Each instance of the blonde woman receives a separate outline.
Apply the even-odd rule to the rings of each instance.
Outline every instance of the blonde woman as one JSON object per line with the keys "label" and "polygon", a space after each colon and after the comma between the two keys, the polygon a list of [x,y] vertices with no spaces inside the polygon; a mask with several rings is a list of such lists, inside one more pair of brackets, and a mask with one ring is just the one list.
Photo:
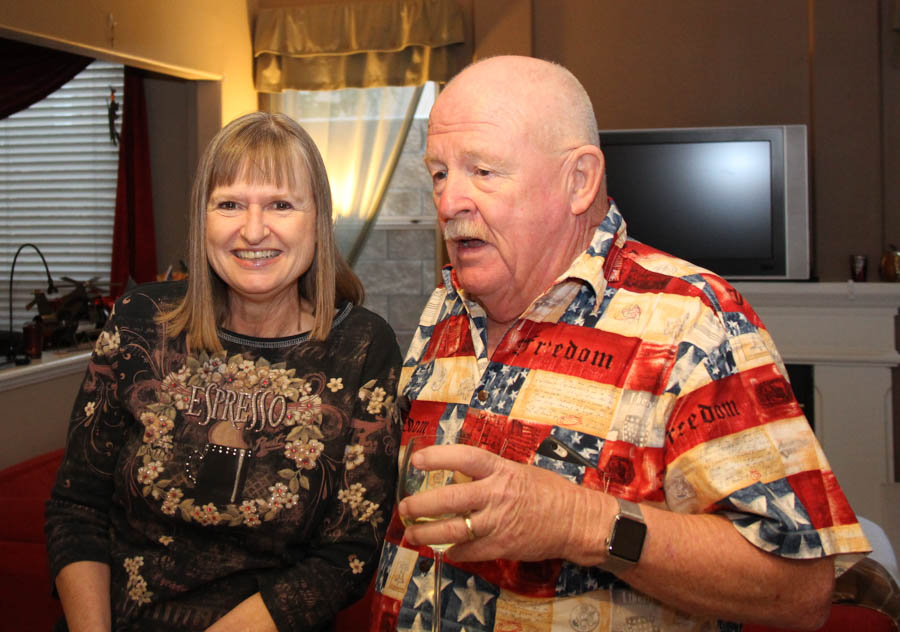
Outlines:
{"label": "blonde woman", "polygon": [[254,113],[231,122],[212,140],[201,161],[191,198],[188,281],[142,285],[120,299],[96,346],[71,418],[66,456],[45,515],[51,570],[66,615],[57,630],[327,630],[335,613],[363,594],[374,571],[392,503],[398,435],[394,395],[401,357],[392,331],[382,319],[359,306],[363,298],[362,285],[335,248],[329,182],[319,153],[306,131],[286,116]]}

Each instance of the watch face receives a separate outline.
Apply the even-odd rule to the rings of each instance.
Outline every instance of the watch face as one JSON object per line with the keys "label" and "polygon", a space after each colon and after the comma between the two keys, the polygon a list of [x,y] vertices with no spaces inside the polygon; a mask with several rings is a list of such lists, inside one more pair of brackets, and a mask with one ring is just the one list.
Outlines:
{"label": "watch face", "polygon": [[619,516],[614,525],[614,532],[612,537],[611,554],[630,562],[636,563],[640,558],[646,534],[646,524],[629,518],[625,516]]}

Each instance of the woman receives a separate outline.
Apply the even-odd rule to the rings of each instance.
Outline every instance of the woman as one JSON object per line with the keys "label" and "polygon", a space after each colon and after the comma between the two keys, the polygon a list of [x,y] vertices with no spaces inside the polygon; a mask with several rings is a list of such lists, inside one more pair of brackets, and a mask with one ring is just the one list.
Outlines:
{"label": "woman", "polygon": [[363,594],[374,571],[392,501],[399,433],[393,397],[401,358],[392,330],[380,318],[358,306],[363,297],[361,284],[336,250],[332,230],[331,196],[324,165],[312,139],[286,116],[254,113],[231,122],[210,142],[199,167],[190,208],[190,280],[140,286],[120,299],[97,344],[74,408],[65,456],[45,517],[51,569],[66,614],[58,629],[125,630],[316,630],[328,627],[336,612]]}

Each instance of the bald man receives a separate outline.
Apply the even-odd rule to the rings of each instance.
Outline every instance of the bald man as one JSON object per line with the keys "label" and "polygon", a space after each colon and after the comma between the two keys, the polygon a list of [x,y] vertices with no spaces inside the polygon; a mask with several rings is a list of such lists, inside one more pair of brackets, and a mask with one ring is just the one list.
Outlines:
{"label": "bald man", "polygon": [[[827,617],[836,567],[846,568],[869,546],[789,387],[781,359],[758,317],[733,288],[714,274],[627,238],[625,220],[607,196],[603,159],[591,102],[576,78],[561,66],[526,57],[495,57],[470,66],[444,88],[430,113],[425,163],[433,181],[433,197],[451,262],[425,310],[404,364],[400,390],[411,402],[403,435],[436,434],[441,444],[413,457],[418,468],[457,470],[473,480],[405,498],[396,508],[380,563],[371,630],[429,630],[434,613],[432,544],[453,543],[442,576],[442,620],[447,631],[737,630],[741,621],[814,629]],[[399,518],[449,515],[455,517],[404,528]]]}

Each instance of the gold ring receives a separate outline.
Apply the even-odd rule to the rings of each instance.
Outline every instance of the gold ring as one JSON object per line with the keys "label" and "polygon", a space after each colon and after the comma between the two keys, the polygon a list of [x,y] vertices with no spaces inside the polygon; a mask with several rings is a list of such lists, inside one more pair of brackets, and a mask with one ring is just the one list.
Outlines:
{"label": "gold ring", "polygon": [[469,541],[473,541],[476,539],[476,535],[474,532],[470,518],[467,513],[464,518],[468,534]]}

